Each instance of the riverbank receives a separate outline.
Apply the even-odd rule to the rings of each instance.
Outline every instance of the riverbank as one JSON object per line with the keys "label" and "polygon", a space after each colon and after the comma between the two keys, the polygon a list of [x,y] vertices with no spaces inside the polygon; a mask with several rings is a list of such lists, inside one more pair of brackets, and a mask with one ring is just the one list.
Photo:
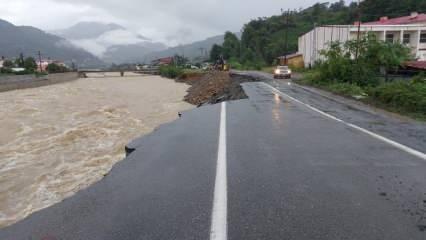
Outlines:
{"label": "riverbank", "polygon": [[55,74],[43,75],[38,76],[33,74],[29,75],[14,75],[0,76],[0,92],[2,92],[20,89],[32,88],[44,86],[76,80],[78,79],[78,73],[74,72],[67,73],[59,73]]}
{"label": "riverbank", "polygon": [[135,76],[121,77],[89,75],[89,78],[79,79],[75,81],[35,88],[4,92],[0,93],[0,157],[0,228],[9,225],[34,212],[57,203],[103,178],[115,164],[125,157],[124,146],[133,139],[149,133],[161,124],[172,121],[178,117],[178,113],[194,107],[182,100],[190,86],[157,76]]}

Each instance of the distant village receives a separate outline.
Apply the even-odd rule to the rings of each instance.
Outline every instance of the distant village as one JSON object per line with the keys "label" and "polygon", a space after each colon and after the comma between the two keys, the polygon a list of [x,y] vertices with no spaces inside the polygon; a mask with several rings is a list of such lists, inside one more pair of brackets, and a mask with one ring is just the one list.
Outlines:
{"label": "distant village", "polygon": [[25,57],[21,53],[19,57],[13,58],[7,58],[1,55],[0,64],[0,74],[17,74],[15,75],[25,74],[40,73],[38,74],[47,73],[53,73],[66,72],[71,70],[75,67],[69,67],[63,62],[58,60],[54,60],[49,58],[36,60],[35,58],[31,57]]}
{"label": "distant village", "polygon": [[154,60],[149,63],[138,64],[132,63],[122,64],[118,65],[114,64],[111,65],[110,70],[130,70],[141,71],[145,69],[158,68],[164,66],[172,66],[170,65],[178,66],[189,69],[207,69],[210,65],[207,61],[203,62],[192,62],[188,60],[188,59],[184,57],[179,55],[174,55],[176,56],[172,56],[160,58]]}

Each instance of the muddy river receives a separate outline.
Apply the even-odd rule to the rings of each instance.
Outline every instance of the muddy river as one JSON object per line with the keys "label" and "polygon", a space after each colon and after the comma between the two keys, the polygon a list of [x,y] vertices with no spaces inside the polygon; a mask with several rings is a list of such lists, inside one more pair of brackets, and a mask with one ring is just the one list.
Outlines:
{"label": "muddy river", "polygon": [[178,112],[194,108],[181,100],[189,86],[171,80],[150,76],[106,77],[94,74],[88,78],[66,83],[31,89],[19,90],[0,93],[0,228],[9,225],[36,211],[56,203],[99,180],[108,173],[114,164],[123,159],[125,144],[137,137],[150,132],[161,124],[175,120]]}

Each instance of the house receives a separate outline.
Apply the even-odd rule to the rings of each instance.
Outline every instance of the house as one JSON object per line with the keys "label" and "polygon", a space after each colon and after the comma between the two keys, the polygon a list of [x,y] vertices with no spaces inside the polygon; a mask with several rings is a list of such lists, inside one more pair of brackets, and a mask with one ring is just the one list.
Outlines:
{"label": "house", "polygon": [[23,72],[27,69],[24,68],[16,67],[12,68],[11,67],[11,71],[15,73]]}
{"label": "house", "polygon": [[296,54],[285,55],[287,56],[282,56],[278,57],[279,63],[281,65],[286,65],[291,67],[292,68],[303,68],[304,66],[303,55],[300,53],[294,53]]}
{"label": "house", "polygon": [[4,63],[6,60],[4,56],[2,56],[0,60],[0,68],[3,68]]}
{"label": "house", "polygon": [[379,40],[393,42],[400,42],[407,45],[411,50],[413,56],[420,61],[426,60],[426,14],[420,14],[414,11],[411,15],[397,18],[381,17],[378,21],[363,23],[356,22],[352,25],[329,25],[316,27],[309,32],[299,37],[298,42],[298,53],[303,54],[304,63],[305,67],[314,65],[316,61],[321,60],[322,56],[318,52],[328,48],[330,42],[336,41],[343,42],[350,40],[354,40],[358,38],[358,31],[361,38],[367,34],[374,34]]}
{"label": "house", "polygon": [[151,62],[152,65],[156,66],[161,65],[159,66],[167,65],[165,66],[173,64],[174,60],[174,58],[172,57],[167,57],[163,58],[160,58]]}
{"label": "house", "polygon": [[407,61],[409,62],[405,62],[403,66],[408,69],[413,70],[417,70],[426,71],[426,61]]}
{"label": "house", "polygon": [[37,67],[37,71],[42,72],[47,71],[47,66],[52,63],[54,63],[60,66],[62,66],[66,67],[65,63],[61,61],[56,60],[52,60],[49,58],[47,59],[38,60],[36,61]]}

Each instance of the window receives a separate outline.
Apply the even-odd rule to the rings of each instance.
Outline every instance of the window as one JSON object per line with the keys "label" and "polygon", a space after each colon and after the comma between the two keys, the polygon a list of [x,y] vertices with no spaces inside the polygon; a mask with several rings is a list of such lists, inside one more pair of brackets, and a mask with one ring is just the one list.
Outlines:
{"label": "window", "polygon": [[386,42],[393,42],[394,40],[394,34],[386,34]]}
{"label": "window", "polygon": [[426,33],[422,33],[420,36],[420,43],[426,43]]}
{"label": "window", "polygon": [[403,37],[403,43],[405,44],[409,44],[410,42],[410,34],[404,34]]}

